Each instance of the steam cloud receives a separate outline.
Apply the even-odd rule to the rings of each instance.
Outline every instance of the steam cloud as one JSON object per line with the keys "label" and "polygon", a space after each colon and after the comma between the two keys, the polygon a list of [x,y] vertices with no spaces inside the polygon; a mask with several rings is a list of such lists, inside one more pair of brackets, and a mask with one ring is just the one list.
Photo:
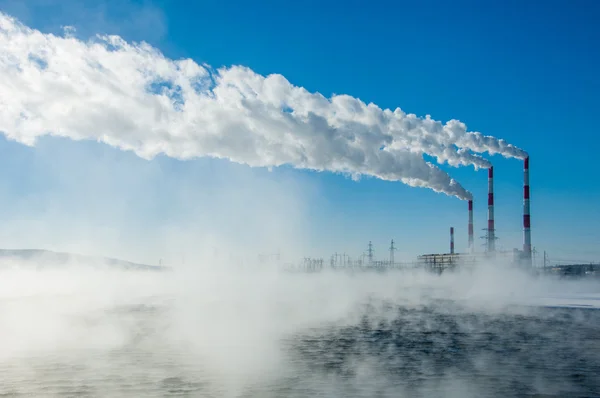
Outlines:
{"label": "steam cloud", "polygon": [[428,188],[464,199],[471,199],[471,194],[445,172],[423,158],[424,154],[432,156],[441,164],[487,168],[491,163],[475,153],[501,154],[507,157],[525,157],[526,153],[503,140],[469,131],[464,123],[453,119],[444,124],[429,117],[421,118],[399,110],[383,109],[347,95],[335,95],[330,98],[290,84],[282,75],[262,76],[245,67],[237,66],[215,70],[190,60],[171,60],[146,43],[129,43],[117,36],[98,36],[87,42],[75,38],[68,27],[63,36],[43,33],[25,26],[10,16],[0,13],[0,123],[0,130],[9,138],[27,145],[34,145],[37,138],[44,135],[62,136],[77,140],[92,139],[132,152],[149,159],[159,154],[181,159],[206,156],[222,158],[256,167],[291,165],[297,168],[345,173],[357,178],[362,175]]}
{"label": "steam cloud", "polygon": [[78,259],[57,268],[45,255],[28,259],[4,258],[0,266],[0,369],[2,376],[0,395],[75,396],[90,394],[105,396],[154,396],[179,395],[228,397],[429,397],[434,396],[467,397],[496,396],[555,396],[589,396],[600,388],[598,377],[597,334],[600,318],[593,310],[558,312],[536,307],[561,303],[598,303],[597,281],[563,281],[537,277],[503,263],[480,264],[475,269],[437,275],[421,270],[357,274],[329,271],[307,274],[283,273],[254,264],[243,270],[227,262],[198,263],[168,272],[130,271]]}

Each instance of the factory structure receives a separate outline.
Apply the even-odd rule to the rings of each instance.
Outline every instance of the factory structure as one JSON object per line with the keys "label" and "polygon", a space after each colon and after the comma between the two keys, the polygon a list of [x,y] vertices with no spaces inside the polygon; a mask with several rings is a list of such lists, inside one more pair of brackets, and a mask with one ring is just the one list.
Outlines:
{"label": "factory structure", "polygon": [[459,264],[474,264],[480,261],[498,258],[502,258],[520,266],[532,267],[531,225],[530,206],[529,168],[529,157],[525,157],[524,161],[523,188],[523,250],[501,251],[496,250],[496,240],[494,212],[494,167],[488,167],[488,197],[487,220],[485,252],[476,252],[474,245],[473,200],[468,200],[468,247],[466,253],[456,253],[454,249],[454,228],[450,227],[450,249],[448,253],[434,254],[425,254],[418,257],[418,262],[429,268],[441,270],[454,267]]}
{"label": "factory structure", "polygon": [[526,267],[532,267],[532,254],[530,222],[529,157],[524,159],[523,199],[523,250],[501,251],[496,250],[496,242],[494,211],[494,170],[492,166],[488,168],[488,197],[487,220],[485,251],[479,252],[475,250],[474,240],[473,199],[468,199],[468,247],[466,252],[460,253],[455,252],[454,235],[454,227],[450,227],[450,240],[449,251],[445,253],[424,254],[417,257],[416,262],[406,263],[395,263],[394,258],[394,240],[391,241],[389,259],[381,261],[374,260],[373,247],[372,242],[369,242],[367,250],[359,259],[352,259],[345,254],[333,254],[328,262],[323,259],[304,258],[303,264],[296,268],[308,271],[318,271],[327,266],[333,269],[343,268],[378,269],[407,268],[425,268],[438,273],[454,268],[459,265],[474,265],[480,262],[492,259],[502,259],[515,264]]}
{"label": "factory structure", "polygon": [[471,197],[468,201],[468,237],[467,251],[462,252],[455,252],[454,227],[449,226],[449,252],[441,253],[424,254],[417,257],[416,261],[408,262],[396,262],[394,256],[396,249],[394,240],[390,240],[389,257],[384,260],[375,260],[373,244],[369,242],[363,254],[357,258],[352,258],[344,253],[334,253],[329,259],[305,257],[300,264],[293,266],[289,263],[286,268],[290,270],[308,272],[317,272],[325,269],[340,270],[371,270],[384,271],[394,269],[425,269],[438,274],[459,267],[472,267],[483,262],[497,260],[533,271],[537,273],[548,273],[566,276],[585,276],[594,275],[600,278],[600,263],[583,263],[554,261],[549,262],[544,251],[543,266],[539,267],[534,264],[531,235],[530,195],[529,173],[529,157],[523,158],[523,203],[522,222],[523,238],[522,249],[504,250],[496,250],[496,235],[494,213],[494,169],[490,166],[488,170],[488,188],[487,225],[485,229],[485,251],[476,251],[474,241],[474,227],[473,216],[474,202]]}

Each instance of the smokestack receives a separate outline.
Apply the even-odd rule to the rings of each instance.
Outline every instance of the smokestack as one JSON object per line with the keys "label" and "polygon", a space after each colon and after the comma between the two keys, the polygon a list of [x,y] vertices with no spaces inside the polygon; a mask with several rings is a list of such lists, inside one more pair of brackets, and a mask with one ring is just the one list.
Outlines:
{"label": "smokestack", "polygon": [[529,176],[529,157],[524,158],[524,174],[523,207],[523,225],[524,229],[523,244],[523,249],[526,260],[531,264],[531,242],[530,219],[530,199]]}
{"label": "smokestack", "polygon": [[471,254],[474,250],[474,243],[473,214],[473,200],[469,200],[468,203],[468,249]]}
{"label": "smokestack", "polygon": [[494,204],[493,181],[493,167],[488,168],[488,217],[487,240],[487,252],[495,252],[495,236],[494,213]]}
{"label": "smokestack", "polygon": [[454,228],[452,227],[450,227],[450,254],[454,254]]}

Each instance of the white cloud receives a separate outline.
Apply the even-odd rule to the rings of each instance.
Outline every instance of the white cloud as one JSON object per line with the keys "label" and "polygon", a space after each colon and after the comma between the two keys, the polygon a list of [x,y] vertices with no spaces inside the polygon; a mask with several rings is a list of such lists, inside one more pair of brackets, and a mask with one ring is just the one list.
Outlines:
{"label": "white cloud", "polygon": [[291,84],[281,75],[262,76],[245,67],[236,66],[215,70],[190,60],[170,60],[150,45],[129,43],[117,36],[98,36],[87,43],[70,36],[56,36],[28,28],[6,14],[0,13],[0,123],[0,129],[8,138],[32,146],[38,137],[45,135],[63,136],[76,140],[91,139],[131,151],[144,158],[151,158],[161,153],[182,159],[206,156],[221,158],[258,167],[268,167],[289,164],[298,168],[346,173],[355,176],[365,175],[427,188],[465,199],[471,195],[446,173],[423,159],[423,153],[435,157],[439,163],[488,167],[490,163],[470,151],[500,153],[506,156],[518,156],[524,152],[495,138],[467,132],[465,124],[454,120],[444,124],[429,117],[423,118],[397,110],[382,109],[347,95],[335,95],[330,99]]}

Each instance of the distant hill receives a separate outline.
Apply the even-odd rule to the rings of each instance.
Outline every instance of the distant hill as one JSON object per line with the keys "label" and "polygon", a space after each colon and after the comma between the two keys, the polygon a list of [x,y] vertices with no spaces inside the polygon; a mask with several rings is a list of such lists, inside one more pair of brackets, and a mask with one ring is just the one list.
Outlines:
{"label": "distant hill", "polygon": [[49,268],[53,268],[70,265],[76,266],[78,265],[96,267],[107,267],[131,270],[148,271],[164,271],[170,269],[167,267],[142,264],[111,258],[96,256],[89,256],[85,255],[37,249],[0,249],[0,269],[12,267],[35,267],[36,269]]}

